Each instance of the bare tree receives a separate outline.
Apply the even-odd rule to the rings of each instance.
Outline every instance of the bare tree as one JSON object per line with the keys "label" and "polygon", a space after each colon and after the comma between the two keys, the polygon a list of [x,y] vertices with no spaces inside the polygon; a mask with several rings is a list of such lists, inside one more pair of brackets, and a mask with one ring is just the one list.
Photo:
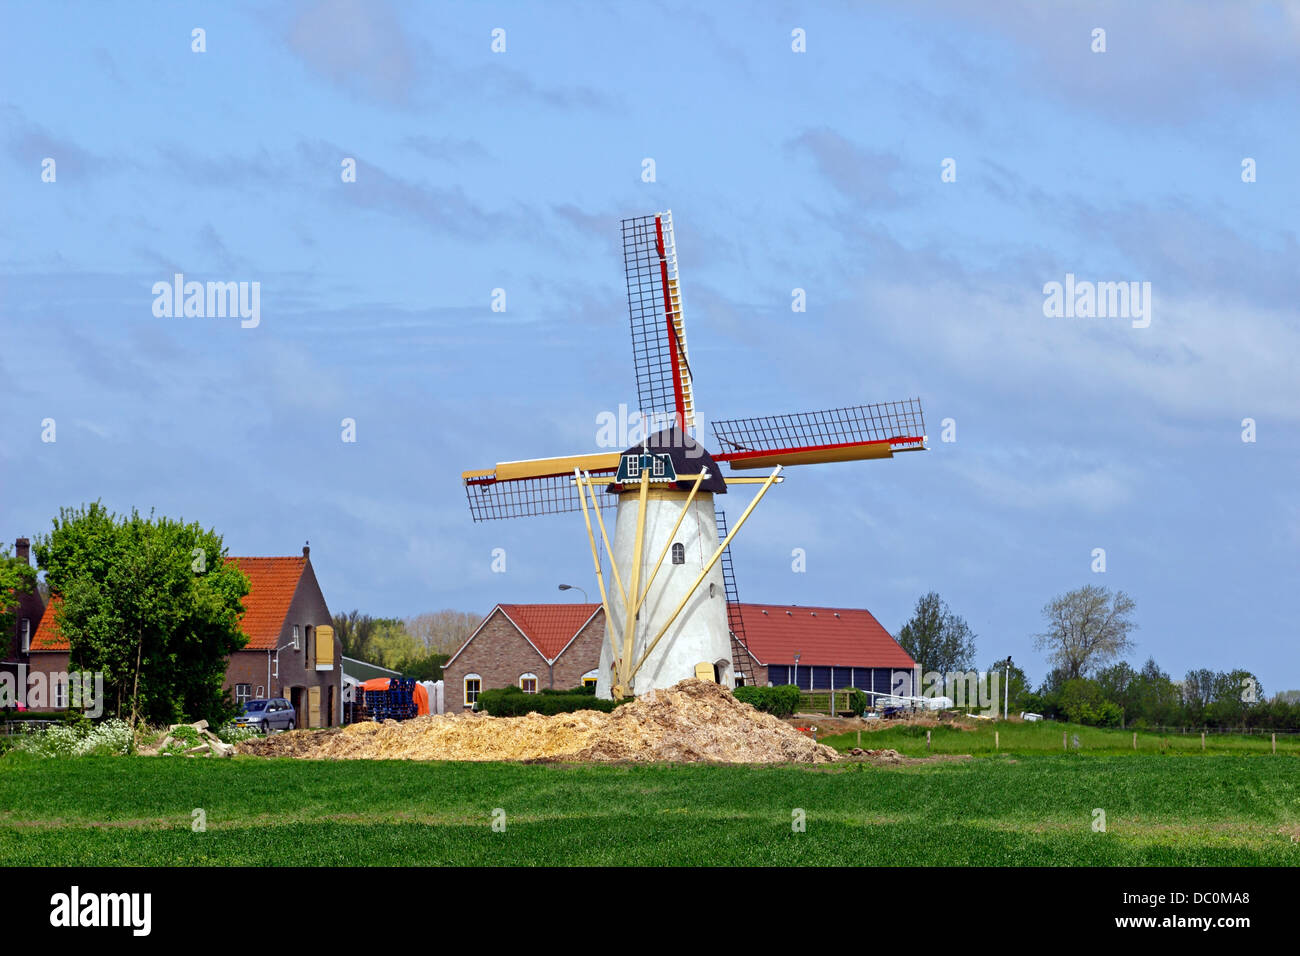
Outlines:
{"label": "bare tree", "polygon": [[1129,618],[1136,606],[1134,601],[1121,590],[1112,595],[1105,587],[1090,585],[1056,597],[1043,608],[1048,630],[1035,636],[1035,648],[1049,651],[1049,660],[1068,679],[1082,677],[1089,671],[1111,662],[1134,646],[1127,635],[1139,626]]}
{"label": "bare tree", "polygon": [[484,616],[478,613],[445,609],[435,612],[427,612],[408,619],[404,622],[407,631],[424,645],[429,653],[454,654],[480,623]]}

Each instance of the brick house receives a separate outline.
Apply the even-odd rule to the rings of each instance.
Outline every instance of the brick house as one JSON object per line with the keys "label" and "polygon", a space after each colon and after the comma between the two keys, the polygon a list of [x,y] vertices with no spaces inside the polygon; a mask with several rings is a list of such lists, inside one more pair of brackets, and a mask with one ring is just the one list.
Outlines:
{"label": "brick house", "polygon": [[514,685],[535,693],[543,688],[568,689],[590,682],[594,687],[604,633],[604,613],[601,604],[497,604],[444,666],[446,711],[471,708],[481,690]]}
{"label": "brick house", "polygon": [[[311,565],[308,546],[299,557],[228,557],[225,562],[237,565],[249,579],[251,590],[243,599],[245,611],[239,625],[249,639],[245,647],[231,655],[223,685],[238,703],[263,696],[288,698],[298,712],[298,727],[334,726],[342,722],[342,660],[340,644],[332,628],[332,620]],[[28,661],[32,673],[66,674],[69,667],[69,646],[55,622],[58,597],[51,600],[32,639]],[[62,698],[55,694],[56,707]]]}
{"label": "brick house", "polygon": [[[857,689],[910,695],[915,684],[915,662],[867,610],[855,609],[741,604],[740,609],[746,644],[732,640],[737,676],[751,674],[755,685],[796,683],[804,690]],[[595,681],[605,634],[603,607],[598,604],[497,605],[444,667],[447,710],[470,708],[481,690],[513,685],[536,691],[544,687],[564,689]]]}

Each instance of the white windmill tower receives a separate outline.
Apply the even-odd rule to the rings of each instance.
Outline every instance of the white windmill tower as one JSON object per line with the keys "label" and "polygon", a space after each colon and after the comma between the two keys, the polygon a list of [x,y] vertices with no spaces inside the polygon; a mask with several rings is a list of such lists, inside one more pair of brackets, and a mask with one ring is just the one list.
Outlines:
{"label": "white windmill tower", "polygon": [[[603,697],[621,697],[669,686],[691,675],[733,686],[742,677],[744,633],[728,550],[731,541],[785,466],[893,457],[894,452],[925,449],[924,423],[919,400],[712,423],[714,434],[725,450],[711,455],[689,435],[695,424],[692,376],[687,352],[671,212],[623,220],[623,240],[634,357],[642,420],[653,434],[626,451],[502,463],[493,468],[462,473],[475,521],[574,511],[583,512],[605,615],[607,640],[603,646],[596,693]],[[715,507],[715,497],[742,483],[761,486],[733,529],[727,532],[724,514]],[[771,469],[766,477],[721,477],[719,462],[734,470]],[[602,510],[617,507],[612,545]],[[611,581],[605,578],[600,557],[601,542],[610,558]]]}

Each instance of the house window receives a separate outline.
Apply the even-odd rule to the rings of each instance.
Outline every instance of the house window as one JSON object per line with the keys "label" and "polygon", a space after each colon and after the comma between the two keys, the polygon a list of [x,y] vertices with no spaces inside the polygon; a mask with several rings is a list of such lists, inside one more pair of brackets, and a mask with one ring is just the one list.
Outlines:
{"label": "house window", "polygon": [[598,670],[592,670],[583,675],[582,680],[582,684],[585,689],[594,690],[598,682]]}
{"label": "house window", "polygon": [[30,652],[31,625],[30,618],[23,618],[21,624],[21,635],[22,639],[21,648],[23,654]]}
{"label": "house window", "polygon": [[295,624],[293,627],[293,639],[294,649],[297,650],[301,647],[300,642],[300,626]]}
{"label": "house window", "polygon": [[685,560],[684,545],[680,543],[674,543],[672,546],[672,563],[675,565],[683,565]]}
{"label": "house window", "polygon": [[251,686],[247,683],[237,683],[235,697],[236,703],[242,708],[251,698]]}
{"label": "house window", "polygon": [[53,706],[57,709],[63,709],[68,707],[68,684],[66,680],[59,680],[57,679],[52,682],[53,686]]}
{"label": "house window", "polygon": [[464,682],[464,703],[466,707],[471,707],[476,704],[481,688],[481,678],[476,674],[466,675]]}
{"label": "house window", "polygon": [[533,694],[537,693],[538,685],[538,677],[530,672],[520,676],[519,681],[520,689],[526,693]]}
{"label": "house window", "polygon": [[315,662],[315,649],[313,639],[313,628],[310,624],[305,627],[306,651],[306,658],[305,665],[308,670],[313,669]]}

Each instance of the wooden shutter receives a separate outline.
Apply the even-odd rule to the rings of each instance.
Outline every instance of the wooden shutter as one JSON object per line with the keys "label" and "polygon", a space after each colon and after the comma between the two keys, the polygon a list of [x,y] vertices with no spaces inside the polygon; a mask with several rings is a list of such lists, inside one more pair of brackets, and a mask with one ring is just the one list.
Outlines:
{"label": "wooden shutter", "polygon": [[315,628],[315,671],[332,671],[334,667],[334,633],[332,627],[328,625],[320,625]]}

